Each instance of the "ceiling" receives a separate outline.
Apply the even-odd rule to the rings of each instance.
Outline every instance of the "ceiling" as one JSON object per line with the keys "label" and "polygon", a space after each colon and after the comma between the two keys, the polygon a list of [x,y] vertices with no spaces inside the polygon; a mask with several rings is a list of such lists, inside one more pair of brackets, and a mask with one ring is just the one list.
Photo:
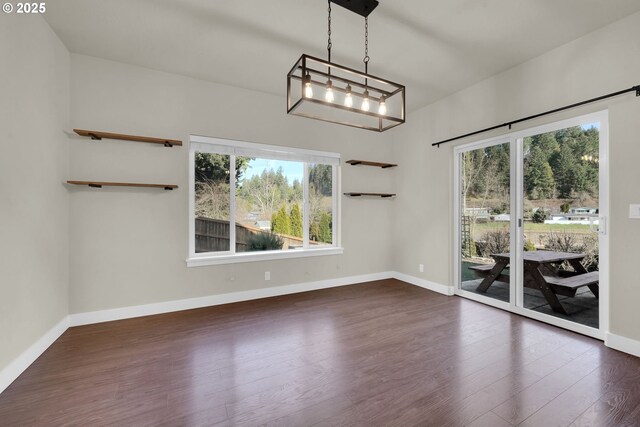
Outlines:
{"label": "ceiling", "polygon": [[[89,55],[283,96],[286,89],[286,74],[303,52],[325,58],[327,38],[327,3],[323,0],[58,0],[47,4],[46,20],[71,52]],[[426,105],[640,10],[639,0],[381,0],[380,5],[370,16],[369,31],[369,72],[406,85],[408,111]],[[332,61],[361,70],[364,45],[364,18],[333,4],[332,21]]]}

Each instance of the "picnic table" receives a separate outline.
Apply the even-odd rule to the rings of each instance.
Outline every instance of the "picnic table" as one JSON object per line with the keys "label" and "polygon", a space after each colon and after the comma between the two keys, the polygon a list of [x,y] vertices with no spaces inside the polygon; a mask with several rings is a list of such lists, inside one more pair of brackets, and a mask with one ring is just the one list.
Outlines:
{"label": "picnic table", "polygon": [[[524,286],[530,288],[539,290],[543,295],[553,310],[563,314],[568,314],[560,302],[557,295],[573,297],[579,288],[587,286],[597,299],[599,295],[599,271],[588,272],[580,262],[587,255],[580,253],[574,253],[539,250],[537,251],[527,251],[523,252],[524,272]],[[496,263],[469,267],[479,276],[484,278],[475,290],[484,294],[495,281],[499,281],[509,283],[509,275],[504,273],[505,269],[509,267],[510,259],[510,253],[491,254]],[[563,271],[558,268],[566,261],[572,266],[575,272]]]}

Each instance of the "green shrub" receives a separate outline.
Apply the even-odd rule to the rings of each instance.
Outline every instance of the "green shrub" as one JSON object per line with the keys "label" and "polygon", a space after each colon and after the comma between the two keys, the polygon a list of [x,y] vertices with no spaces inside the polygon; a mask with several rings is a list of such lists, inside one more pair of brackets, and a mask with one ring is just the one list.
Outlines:
{"label": "green shrub", "polygon": [[282,238],[276,234],[271,232],[261,232],[252,235],[249,239],[247,243],[247,251],[253,251],[276,250],[282,249],[284,242]]}
{"label": "green shrub", "polygon": [[535,245],[531,240],[527,239],[524,244],[524,250],[527,251],[534,251],[536,250],[536,246]]}
{"label": "green shrub", "polygon": [[534,212],[532,216],[532,222],[537,223],[544,223],[548,216],[544,209],[540,208]]}
{"label": "green shrub", "polygon": [[560,205],[561,212],[564,213],[569,213],[570,209],[570,204],[568,203],[564,203]]}

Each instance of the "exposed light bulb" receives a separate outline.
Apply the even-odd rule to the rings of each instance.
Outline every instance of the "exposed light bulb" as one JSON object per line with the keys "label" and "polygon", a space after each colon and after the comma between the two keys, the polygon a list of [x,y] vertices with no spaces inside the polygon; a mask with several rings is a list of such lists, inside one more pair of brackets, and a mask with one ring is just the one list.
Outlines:
{"label": "exposed light bulb", "polygon": [[305,77],[304,82],[305,80],[305,97],[310,98],[314,97],[313,96],[313,90],[311,84],[311,78],[310,74],[307,74]]}
{"label": "exposed light bulb", "polygon": [[385,102],[386,98],[383,94],[380,99],[379,106],[379,111],[378,109],[379,114],[384,115],[386,115],[387,111],[386,105]]}
{"label": "exposed light bulb", "polygon": [[368,90],[365,90],[363,95],[363,99],[362,103],[361,108],[363,111],[369,111],[370,107],[369,102],[369,95]]}
{"label": "exposed light bulb", "polygon": [[332,83],[331,80],[328,80],[326,86],[325,100],[328,102],[333,102],[334,100],[334,95],[332,87]]}
{"label": "exposed light bulb", "polygon": [[353,101],[352,97],[351,86],[349,85],[347,85],[346,89],[346,93],[344,103],[345,106],[351,108],[353,105]]}

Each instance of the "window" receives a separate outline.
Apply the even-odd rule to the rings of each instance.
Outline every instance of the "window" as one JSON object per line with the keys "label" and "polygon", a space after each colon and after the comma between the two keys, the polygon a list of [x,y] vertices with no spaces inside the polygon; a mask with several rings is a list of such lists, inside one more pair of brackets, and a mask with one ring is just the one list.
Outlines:
{"label": "window", "polygon": [[188,265],[192,266],[342,253],[337,236],[338,204],[337,177],[339,161],[339,154],[197,136],[191,136],[189,161],[190,181],[190,247]]}

